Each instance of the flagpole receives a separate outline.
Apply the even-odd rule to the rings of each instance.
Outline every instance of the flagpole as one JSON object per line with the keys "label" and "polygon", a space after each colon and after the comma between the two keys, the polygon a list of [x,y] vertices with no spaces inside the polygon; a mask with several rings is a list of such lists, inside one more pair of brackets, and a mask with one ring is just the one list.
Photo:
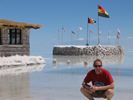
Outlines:
{"label": "flagpole", "polygon": [[107,18],[109,18],[109,16],[105,9],[99,5],[98,6],[98,46],[100,43],[100,37],[99,28],[99,24],[100,20],[99,22],[99,16]]}
{"label": "flagpole", "polygon": [[[89,38],[89,46],[90,44],[90,37],[91,33],[90,35],[90,30],[88,30]],[[89,28],[88,27],[88,29],[89,29]]]}
{"label": "flagpole", "polygon": [[99,14],[98,16],[98,46],[100,44],[100,40],[99,31]]}
{"label": "flagpole", "polygon": [[70,34],[70,40],[72,46],[72,31]]}
{"label": "flagpole", "polygon": [[58,36],[57,40],[58,38],[57,42],[58,40],[58,45],[60,45],[60,31],[58,26]]}
{"label": "flagpole", "polygon": [[109,37],[110,39],[109,33],[108,31],[108,37],[107,35],[108,42],[108,46],[110,44],[110,40]]}
{"label": "flagpole", "polygon": [[61,45],[63,45],[63,37],[64,31],[64,27],[62,26],[61,38]]}
{"label": "flagpole", "polygon": [[89,45],[88,42],[88,29],[89,25],[87,21],[87,34],[86,45],[88,46]]}

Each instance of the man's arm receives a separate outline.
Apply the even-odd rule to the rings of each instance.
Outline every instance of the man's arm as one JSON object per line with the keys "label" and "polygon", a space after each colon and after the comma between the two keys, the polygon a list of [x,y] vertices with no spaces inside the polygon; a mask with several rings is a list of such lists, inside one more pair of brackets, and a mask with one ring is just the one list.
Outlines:
{"label": "man's arm", "polygon": [[83,82],[82,85],[83,88],[89,93],[93,93],[93,89],[92,86],[87,84],[88,83]]}
{"label": "man's arm", "polygon": [[84,88],[89,89],[90,89],[91,86],[84,82],[83,81],[82,85]]}
{"label": "man's arm", "polygon": [[98,86],[100,87],[96,86],[93,86],[94,91],[103,90],[114,89],[114,82],[109,85],[105,86]]}

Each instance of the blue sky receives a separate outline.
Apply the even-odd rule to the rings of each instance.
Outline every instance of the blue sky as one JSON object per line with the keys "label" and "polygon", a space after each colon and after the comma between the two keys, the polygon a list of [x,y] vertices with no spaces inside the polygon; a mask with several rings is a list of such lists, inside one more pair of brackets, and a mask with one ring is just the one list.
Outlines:
{"label": "blue sky", "polygon": [[[131,0],[10,0],[12,1],[6,0],[0,0],[1,5],[0,8],[1,15],[0,19],[7,19],[21,22],[25,22],[41,24],[43,26],[41,29],[37,30],[31,30],[30,38],[31,44],[31,54],[34,55],[46,55],[52,53],[52,48],[56,43],[57,45],[59,40],[58,35],[59,35],[58,31],[58,27],[60,30],[62,26],[66,29],[65,30],[63,37],[64,41],[64,44],[71,44],[69,43],[78,44],[85,44],[85,41],[78,41],[76,36],[72,36],[72,41],[71,38],[71,32],[72,30],[78,33],[79,38],[86,38],[86,28],[87,20],[88,16],[96,20],[97,22],[97,4],[99,4],[104,7],[107,11],[109,13],[110,17],[109,19],[100,17],[100,22],[101,40],[103,44],[107,44],[108,42],[104,39],[106,38],[108,32],[112,37],[116,34],[117,30],[117,28],[119,28],[121,32],[121,44],[125,46],[129,45],[133,42],[132,38],[128,38],[129,36],[133,36],[132,28],[133,24],[132,17],[133,19],[133,12],[132,14],[133,5],[132,7],[133,1]],[[97,30],[97,24],[93,25],[89,25],[89,29],[95,33],[91,35],[92,44],[96,44]],[[114,40],[113,37],[110,41],[111,44],[114,44]],[[82,31],[78,31],[79,27],[82,27],[83,29]],[[132,49],[131,45],[130,48],[128,49]]]}

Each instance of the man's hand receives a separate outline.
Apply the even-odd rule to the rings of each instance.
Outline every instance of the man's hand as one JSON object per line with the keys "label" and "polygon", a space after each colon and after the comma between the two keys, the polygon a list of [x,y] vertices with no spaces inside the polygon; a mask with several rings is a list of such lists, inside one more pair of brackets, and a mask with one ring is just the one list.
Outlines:
{"label": "man's hand", "polygon": [[86,90],[87,92],[92,93],[93,93],[94,90],[93,89],[91,86],[83,83],[82,85]]}
{"label": "man's hand", "polygon": [[93,86],[92,88],[94,92],[99,90],[100,87],[96,86]]}
{"label": "man's hand", "polygon": [[87,88],[86,86],[83,88],[87,89],[90,93],[93,93],[97,91],[98,89],[99,91],[99,87],[95,86],[94,86]]}

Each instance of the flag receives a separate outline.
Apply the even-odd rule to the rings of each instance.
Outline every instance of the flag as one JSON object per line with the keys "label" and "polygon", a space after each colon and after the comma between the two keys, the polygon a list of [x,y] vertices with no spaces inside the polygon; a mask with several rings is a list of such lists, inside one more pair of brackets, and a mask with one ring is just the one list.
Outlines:
{"label": "flag", "polygon": [[89,24],[93,24],[97,22],[93,19],[91,18],[88,18],[88,22]]}
{"label": "flag", "polygon": [[119,39],[120,39],[120,31],[121,30],[117,29],[117,33],[116,38]]}
{"label": "flag", "polygon": [[79,27],[79,30],[82,31],[84,29],[81,27]]}
{"label": "flag", "polygon": [[70,32],[75,35],[76,33],[73,31]]}
{"label": "flag", "polygon": [[110,17],[106,10],[102,7],[99,5],[98,6],[98,16],[109,18]]}
{"label": "flag", "polygon": [[60,29],[64,32],[65,32],[65,28],[63,27]]}

